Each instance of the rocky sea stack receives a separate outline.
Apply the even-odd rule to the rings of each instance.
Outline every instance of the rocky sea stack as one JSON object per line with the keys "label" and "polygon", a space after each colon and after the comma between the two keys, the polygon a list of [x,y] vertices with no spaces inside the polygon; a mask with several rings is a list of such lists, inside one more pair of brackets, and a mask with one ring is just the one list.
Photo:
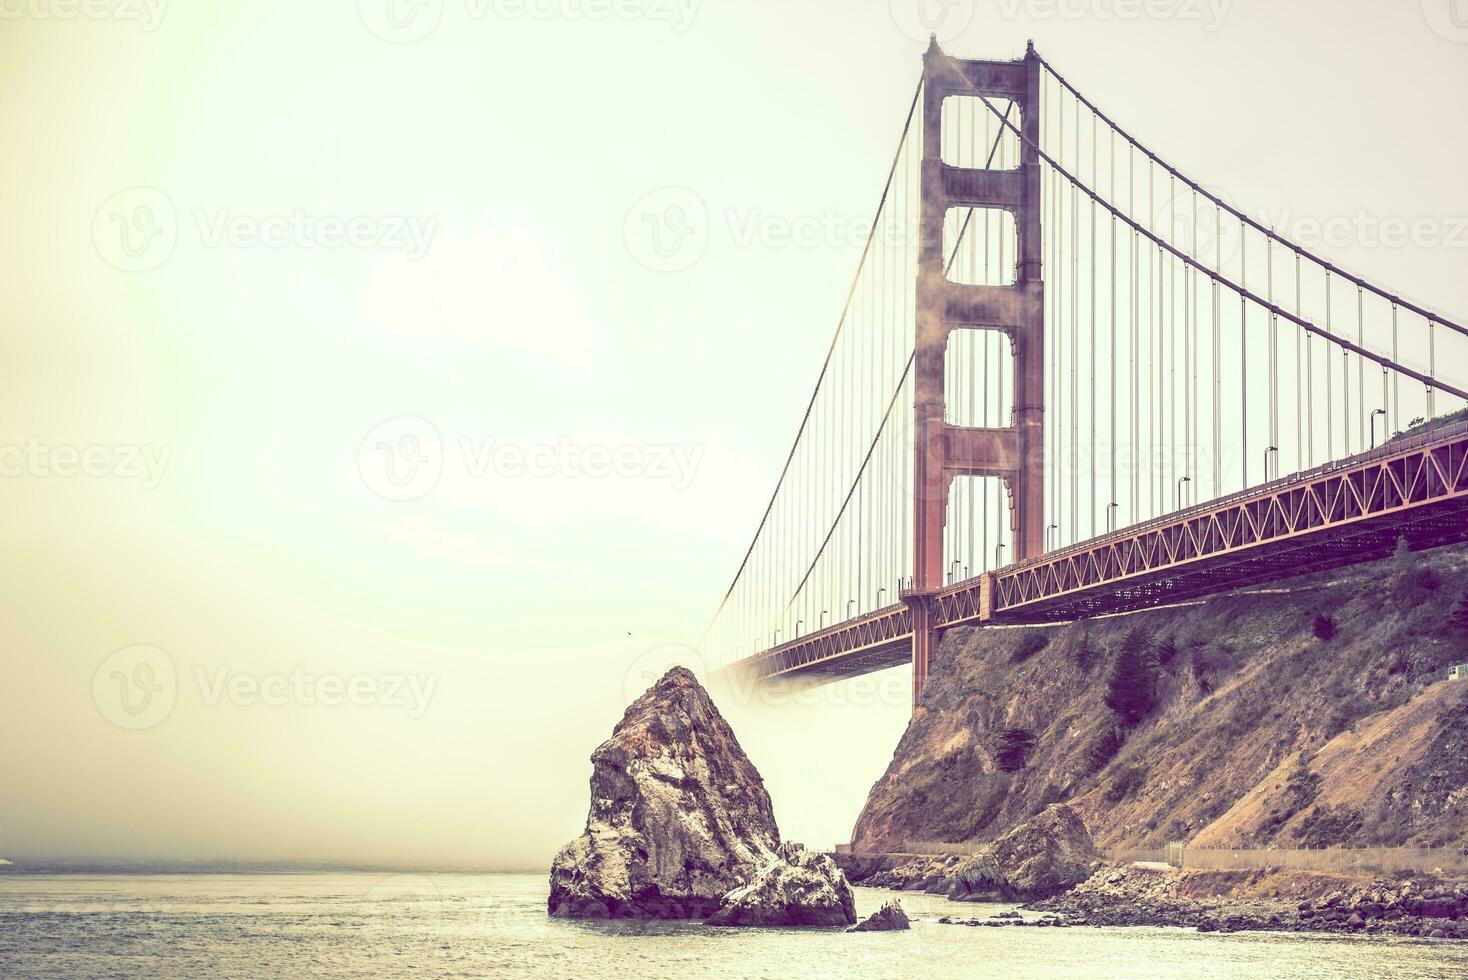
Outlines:
{"label": "rocky sea stack", "polygon": [[753,880],[760,869],[779,862],[780,839],[771,803],[760,776],[715,705],[690,671],[674,667],[630,706],[608,740],[592,753],[591,803],[585,832],[558,853],[551,868],[548,910],[551,915],[610,918],[703,918],[713,913],[728,892]]}
{"label": "rocky sea stack", "polygon": [[847,930],[849,932],[887,931],[898,931],[911,929],[910,922],[899,902],[890,902],[885,904],[876,912],[869,916],[857,925]]}

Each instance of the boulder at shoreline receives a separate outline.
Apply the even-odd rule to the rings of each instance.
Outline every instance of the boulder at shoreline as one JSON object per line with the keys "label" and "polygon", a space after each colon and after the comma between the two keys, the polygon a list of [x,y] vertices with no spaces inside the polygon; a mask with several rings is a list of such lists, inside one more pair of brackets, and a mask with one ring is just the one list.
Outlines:
{"label": "boulder at shoreline", "polygon": [[889,902],[880,909],[846,931],[850,932],[889,931],[907,930],[911,928],[909,920],[899,902]]}
{"label": "boulder at shoreline", "polygon": [[689,670],[675,666],[630,706],[610,737],[592,753],[591,804],[585,832],[558,853],[551,868],[548,913],[556,916],[610,918],[702,918],[715,912],[726,894],[752,880],[760,869],[778,861],[780,841],[771,803],[761,778],[709,696]]}
{"label": "boulder at shoreline", "polygon": [[708,925],[773,927],[784,926],[841,926],[856,923],[854,897],[845,876],[829,855],[809,851],[799,844],[785,844],[777,858],[761,868],[749,884],[733,890],[726,895],[720,908],[707,921]]}
{"label": "boulder at shoreline", "polygon": [[965,900],[971,896],[992,894],[1009,901],[1025,901],[1050,897],[1059,894],[1088,879],[1099,863],[1092,839],[1078,815],[1065,804],[1054,804],[997,839],[988,848],[954,868],[948,896],[956,900]]}

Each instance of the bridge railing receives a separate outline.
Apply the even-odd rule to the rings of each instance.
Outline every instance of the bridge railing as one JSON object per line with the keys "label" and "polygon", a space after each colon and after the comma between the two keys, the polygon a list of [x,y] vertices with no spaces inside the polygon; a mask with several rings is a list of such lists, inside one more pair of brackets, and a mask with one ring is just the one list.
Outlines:
{"label": "bridge railing", "polygon": [[1343,458],[1196,504],[1135,524],[1004,566],[995,573],[1006,574],[1043,564],[1068,555],[1085,553],[1109,541],[1126,539],[1156,528],[1173,524],[1192,516],[1223,508],[1231,504],[1378,459],[1389,457],[1439,442],[1451,441],[1468,433],[1468,419],[1437,427],[1425,427],[1427,431],[1398,438],[1374,449]]}

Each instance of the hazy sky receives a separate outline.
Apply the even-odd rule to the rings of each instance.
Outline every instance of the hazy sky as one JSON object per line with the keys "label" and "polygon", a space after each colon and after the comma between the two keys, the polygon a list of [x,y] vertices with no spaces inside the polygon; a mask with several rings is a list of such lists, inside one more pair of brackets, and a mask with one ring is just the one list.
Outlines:
{"label": "hazy sky", "polygon": [[[0,0],[0,117],[5,153],[0,412],[0,856],[220,857],[541,866],[585,821],[589,754],[656,671],[690,652],[743,551],[804,404],[860,248],[859,235],[801,230],[848,227],[872,213],[926,43],[915,4],[701,0],[391,0],[331,3]],[[1358,241],[1323,248],[1350,267],[1450,313],[1468,315],[1464,94],[1468,89],[1468,8],[1459,0],[1315,3],[1091,0],[960,2],[930,10],[954,55],[1018,58],[1027,39],[1122,125],[1249,211],[1272,215],[1436,217],[1448,241],[1394,248]],[[785,835],[820,845],[846,839],[869,785],[885,767],[908,716],[906,676],[897,670],[858,690],[829,686],[811,704],[720,702],[770,787]],[[640,221],[649,196],[689,208],[698,248],[673,255]]]}

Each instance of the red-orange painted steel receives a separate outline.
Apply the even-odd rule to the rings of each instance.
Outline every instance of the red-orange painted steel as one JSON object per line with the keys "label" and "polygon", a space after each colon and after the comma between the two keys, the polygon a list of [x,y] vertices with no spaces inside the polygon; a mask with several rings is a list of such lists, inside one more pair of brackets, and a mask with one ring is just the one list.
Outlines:
{"label": "red-orange painted steel", "polygon": [[[1468,423],[1461,422],[1397,440],[1379,449],[1270,483],[1007,567],[939,590],[931,596],[932,632],[987,623],[1055,622],[1146,608],[1318,570],[1378,559],[1391,553],[1401,537],[1418,550],[1468,540]],[[912,659],[914,621],[910,607],[897,604],[780,646],[735,665],[758,678],[803,674],[842,677],[904,664]]]}
{"label": "red-orange painted steel", "polygon": [[[921,226],[916,293],[914,352],[914,565],[911,587],[903,593],[912,618],[913,705],[917,705],[938,638],[933,597],[942,588],[944,574],[943,533],[952,480],[960,476],[1001,478],[1008,488],[1016,558],[1039,556],[1044,544],[1044,338],[1040,162],[1034,150],[1040,131],[1040,62],[1032,49],[1017,63],[951,59],[933,42],[923,58]],[[1013,355],[1015,400],[1010,426],[994,428],[959,427],[946,422],[945,364],[950,334],[956,329],[996,330],[1008,335]],[[1028,137],[1015,170],[1003,171],[953,166],[942,161],[944,100],[976,93],[1014,101],[1019,109],[1021,131]],[[1014,285],[964,284],[948,280],[943,228],[949,209],[1002,208],[1014,214],[1016,232]]]}

